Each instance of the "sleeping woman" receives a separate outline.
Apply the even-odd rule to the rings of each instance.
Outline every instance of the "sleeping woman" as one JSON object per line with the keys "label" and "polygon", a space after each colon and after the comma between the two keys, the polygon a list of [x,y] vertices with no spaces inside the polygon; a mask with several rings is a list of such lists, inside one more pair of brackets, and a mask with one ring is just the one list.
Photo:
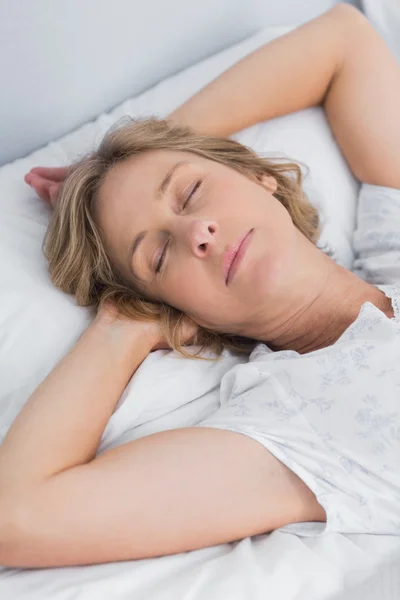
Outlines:
{"label": "sleeping woman", "polygon": [[[96,307],[97,315],[75,345],[33,393],[11,427],[0,450],[0,564],[21,567],[41,567],[88,564],[154,557],[220,544],[281,528],[304,535],[307,522],[321,522],[312,532],[400,534],[400,291],[396,284],[400,278],[400,68],[378,34],[358,10],[342,4],[252,53],[222,74],[165,119],[132,120],[107,132],[98,149],[66,169],[34,168],[25,179],[54,209],[44,243],[51,279],[60,290],[76,295],[78,305]],[[361,183],[354,245],[356,257],[353,273],[337,264],[318,247],[319,232],[318,215],[302,191],[301,171],[296,164],[264,159],[227,136],[254,123],[322,104],[335,137],[351,169]],[[102,434],[130,378],[147,355],[157,348],[172,348],[199,361],[205,348],[218,356],[223,348],[248,354],[248,361],[229,370],[221,382],[219,410],[192,426],[153,434],[96,455]]]}

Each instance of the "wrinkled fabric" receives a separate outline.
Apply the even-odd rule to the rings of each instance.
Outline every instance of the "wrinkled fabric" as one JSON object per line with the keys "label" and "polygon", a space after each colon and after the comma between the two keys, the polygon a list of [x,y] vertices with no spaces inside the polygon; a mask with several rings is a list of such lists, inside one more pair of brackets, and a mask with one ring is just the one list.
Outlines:
{"label": "wrinkled fabric", "polygon": [[327,522],[319,531],[300,524],[289,525],[283,529],[302,535],[319,535],[330,532],[351,533],[400,534],[400,295],[397,283],[400,279],[400,190],[363,184],[360,192],[357,225],[354,237],[356,255],[354,270],[359,276],[376,285],[392,298],[394,317],[389,318],[369,301],[363,304],[356,319],[333,345],[302,355],[294,351],[273,352],[264,344],[256,345],[247,364],[237,365],[223,376],[221,385],[220,408],[198,426],[222,428],[245,434],[260,442],[271,453],[300,477],[314,493],[326,512]]}

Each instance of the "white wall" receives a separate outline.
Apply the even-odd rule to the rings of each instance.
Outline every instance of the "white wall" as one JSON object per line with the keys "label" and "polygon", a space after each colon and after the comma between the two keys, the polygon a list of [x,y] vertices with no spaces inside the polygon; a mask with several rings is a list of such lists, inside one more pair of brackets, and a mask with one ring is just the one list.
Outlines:
{"label": "white wall", "polygon": [[295,24],[309,19],[333,6],[334,0],[63,0],[0,0],[0,164],[17,158],[72,130],[131,96],[142,91],[160,79],[245,37],[268,24]]}

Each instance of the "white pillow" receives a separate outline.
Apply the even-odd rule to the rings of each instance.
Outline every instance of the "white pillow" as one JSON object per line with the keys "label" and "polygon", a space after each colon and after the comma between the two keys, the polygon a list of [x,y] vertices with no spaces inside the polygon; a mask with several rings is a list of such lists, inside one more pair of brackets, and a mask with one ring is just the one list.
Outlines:
{"label": "white pillow", "polygon": [[[290,29],[268,28],[246,40],[164,81],[137,97],[123,103],[116,109],[24,158],[0,168],[0,271],[2,284],[0,302],[0,441],[23,404],[41,381],[72,346],[93,318],[93,310],[76,306],[75,299],[54,288],[47,275],[47,264],[41,249],[43,238],[51,211],[24,182],[23,177],[30,168],[38,165],[53,166],[64,165],[95,148],[109,126],[125,114],[136,116],[153,115],[165,116],[185,99],[232,64],[255,48]],[[355,220],[355,210],[358,184],[350,172],[330,131],[322,109],[314,108],[257,125],[235,136],[257,150],[273,154],[284,152],[292,158],[304,161],[311,168],[306,187],[313,202],[323,210],[326,225],[322,241],[329,243],[337,261],[351,268],[352,260],[350,242]],[[165,414],[166,406],[172,411],[207,395],[214,393],[210,407],[218,396],[218,386],[223,373],[239,360],[226,354],[221,364],[213,369],[204,361],[174,360],[174,353],[159,351],[156,361],[153,354],[141,365],[138,374],[142,372],[140,388],[151,400],[150,404],[143,404],[141,415],[142,426]],[[185,381],[180,394],[176,394],[177,377],[185,366]],[[162,387],[158,378],[160,366],[158,358],[167,361],[163,368]],[[136,403],[147,399],[136,397]]]}

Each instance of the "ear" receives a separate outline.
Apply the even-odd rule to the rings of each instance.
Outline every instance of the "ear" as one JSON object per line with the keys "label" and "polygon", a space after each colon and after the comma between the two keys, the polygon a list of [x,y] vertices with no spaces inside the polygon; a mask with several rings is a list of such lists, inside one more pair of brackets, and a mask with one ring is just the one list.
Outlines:
{"label": "ear", "polygon": [[277,189],[277,180],[272,176],[270,176],[265,174],[261,176],[258,179],[268,190],[271,194],[275,193]]}

